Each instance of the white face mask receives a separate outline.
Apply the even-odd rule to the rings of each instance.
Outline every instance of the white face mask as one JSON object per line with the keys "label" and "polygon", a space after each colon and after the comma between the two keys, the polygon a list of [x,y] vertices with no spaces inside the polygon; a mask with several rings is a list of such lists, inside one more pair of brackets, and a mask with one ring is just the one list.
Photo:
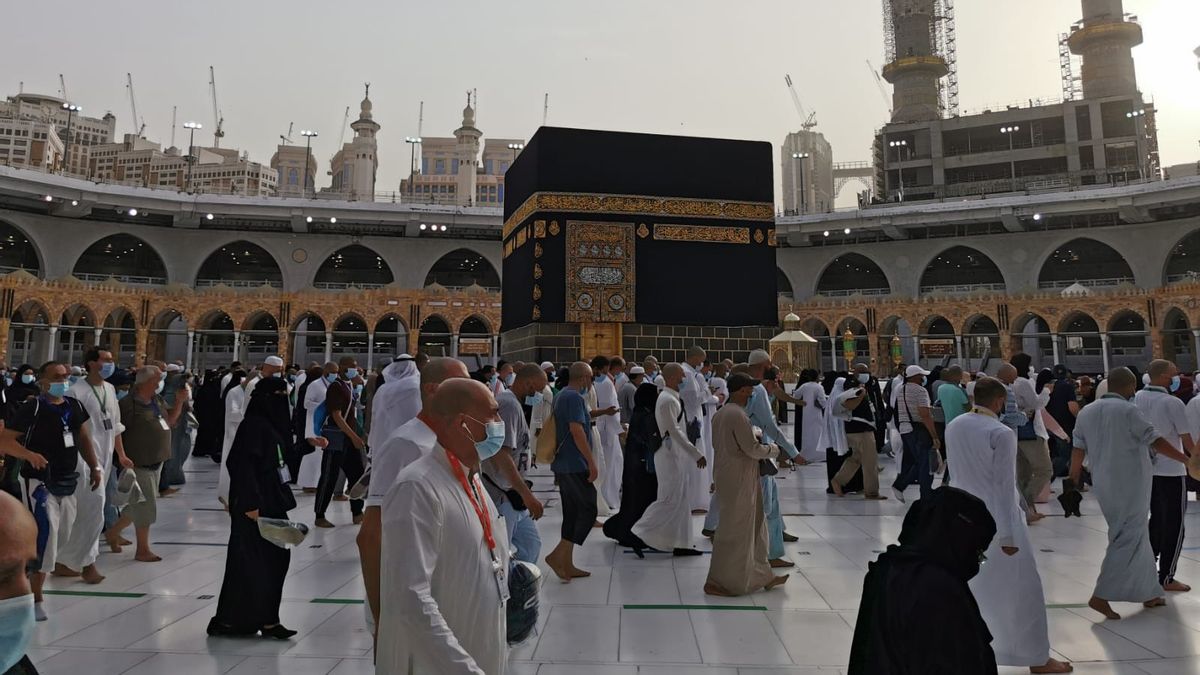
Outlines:
{"label": "white face mask", "polygon": [[24,656],[32,637],[35,625],[34,598],[32,593],[0,601],[0,672],[6,672]]}
{"label": "white face mask", "polygon": [[857,375],[857,381],[862,384],[867,384],[870,380],[870,375],[866,373],[861,373]]}

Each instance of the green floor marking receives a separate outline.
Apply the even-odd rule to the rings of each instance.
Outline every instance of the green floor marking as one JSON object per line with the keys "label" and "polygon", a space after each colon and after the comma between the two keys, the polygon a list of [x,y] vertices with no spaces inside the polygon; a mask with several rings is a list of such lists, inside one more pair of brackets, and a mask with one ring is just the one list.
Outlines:
{"label": "green floor marking", "polygon": [[1051,609],[1064,609],[1085,608],[1089,606],[1085,603],[1079,604],[1049,604],[1045,605],[1046,608]]}
{"label": "green floor marking", "polygon": [[709,610],[732,611],[767,611],[767,607],[755,606],[733,605],[687,605],[683,604],[679,605],[665,604],[627,604],[622,607],[628,610]]}
{"label": "green floor marking", "polygon": [[334,598],[319,598],[310,600],[310,603],[317,604],[344,604],[348,605],[359,604],[364,604],[364,600],[358,599]]}
{"label": "green floor marking", "polygon": [[49,590],[44,590],[44,594],[49,595],[72,596],[95,597],[130,598],[141,598],[147,595],[143,593],[104,592],[94,591]]}

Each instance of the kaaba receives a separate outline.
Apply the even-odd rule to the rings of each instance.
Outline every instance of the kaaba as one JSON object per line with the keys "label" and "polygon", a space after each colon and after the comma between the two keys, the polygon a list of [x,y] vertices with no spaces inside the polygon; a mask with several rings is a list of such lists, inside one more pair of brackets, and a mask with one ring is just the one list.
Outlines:
{"label": "kaaba", "polygon": [[663,362],[682,360],[687,348],[700,344],[715,358],[743,359],[749,350],[766,346],[778,326],[772,151],[770,143],[748,141],[541,127],[505,174],[503,243],[502,324],[503,355],[511,360],[564,363],[599,354],[618,354],[638,360],[652,354]]}

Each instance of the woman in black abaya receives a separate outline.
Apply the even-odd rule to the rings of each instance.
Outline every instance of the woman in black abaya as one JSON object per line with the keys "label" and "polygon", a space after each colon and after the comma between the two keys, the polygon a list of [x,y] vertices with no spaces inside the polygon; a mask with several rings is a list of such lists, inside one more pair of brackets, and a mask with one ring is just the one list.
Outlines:
{"label": "woman in black abaya", "polygon": [[603,527],[603,533],[623,546],[627,546],[639,551],[647,546],[631,530],[657,496],[657,478],[647,467],[650,445],[662,442],[657,439],[658,429],[655,417],[655,405],[659,393],[656,385],[644,382],[636,391],[625,448],[620,511],[606,521]]}
{"label": "woman in black abaya", "polygon": [[251,394],[244,418],[235,436],[226,465],[230,478],[229,507],[231,526],[225,573],[215,617],[209,623],[207,634],[217,636],[247,636],[261,633],[263,637],[287,639],[297,634],[279,624],[279,609],[283,587],[290,560],[290,551],[269,542],[260,535],[256,521],[259,517],[286,519],[288,511],[297,505],[290,488],[285,481],[283,454],[290,435],[290,423],[286,380],[279,378],[263,378],[255,387]]}

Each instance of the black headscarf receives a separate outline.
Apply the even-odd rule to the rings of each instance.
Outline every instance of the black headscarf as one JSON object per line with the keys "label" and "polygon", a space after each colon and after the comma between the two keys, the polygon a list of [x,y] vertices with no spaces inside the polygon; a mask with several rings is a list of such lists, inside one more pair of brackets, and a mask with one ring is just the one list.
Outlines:
{"label": "black headscarf", "polygon": [[224,401],[228,394],[233,388],[241,385],[243,380],[246,378],[246,371],[240,368],[239,368],[232,371],[230,381],[221,393],[221,400]]}
{"label": "black headscarf", "polygon": [[648,409],[653,414],[659,392],[658,387],[651,383],[645,382],[637,387],[634,397],[634,404],[635,408]]}
{"label": "black headscarf", "polygon": [[268,377],[260,379],[251,393],[243,422],[248,421],[266,424],[279,435],[279,440],[286,446],[292,442],[289,402],[287,396],[287,382],[282,378]]}
{"label": "black headscarf", "polygon": [[[997,672],[990,634],[967,583],[978,573],[981,554],[989,547],[997,528],[983,501],[959,488],[942,487],[912,505],[905,518],[899,540],[868,567],[847,671],[851,675],[923,675],[927,673],[965,673],[993,675]],[[937,621],[937,630],[930,630],[930,621]]]}

